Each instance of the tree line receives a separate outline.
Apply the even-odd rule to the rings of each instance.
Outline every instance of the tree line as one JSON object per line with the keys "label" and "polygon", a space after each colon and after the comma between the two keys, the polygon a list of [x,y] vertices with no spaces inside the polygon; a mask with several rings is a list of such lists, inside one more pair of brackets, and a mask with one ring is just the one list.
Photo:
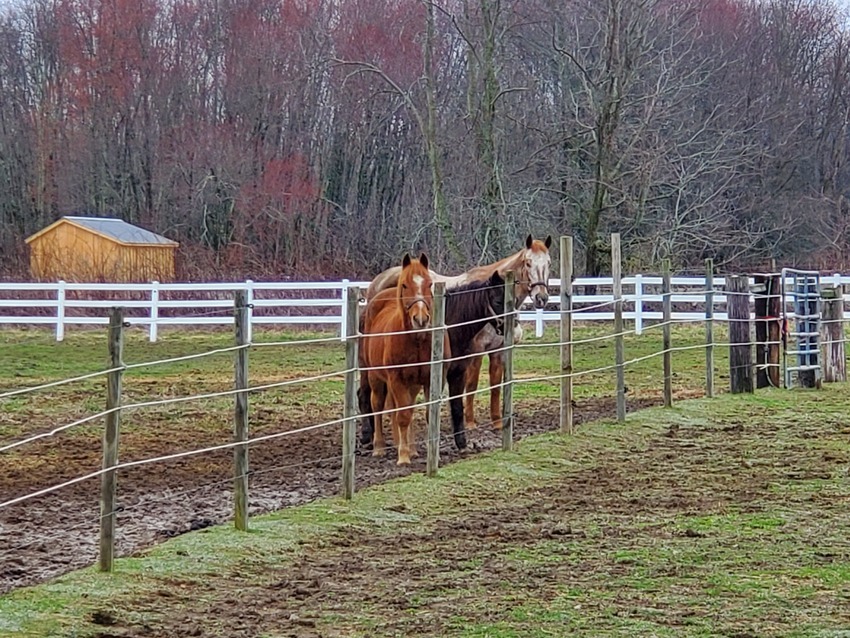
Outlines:
{"label": "tree line", "polygon": [[649,269],[668,256],[679,270],[699,269],[707,256],[725,268],[756,267],[774,260],[784,265],[846,268],[850,248],[848,143],[850,44],[841,7],[827,0],[132,0],[22,0],[0,13],[0,269],[7,276],[27,276],[25,237],[65,214],[116,215],[182,242],[178,266],[183,278],[370,275],[398,261],[405,251],[425,249],[440,270],[456,270],[513,253],[527,234],[574,234],[585,275],[606,272],[609,232],[621,232],[629,269]]}

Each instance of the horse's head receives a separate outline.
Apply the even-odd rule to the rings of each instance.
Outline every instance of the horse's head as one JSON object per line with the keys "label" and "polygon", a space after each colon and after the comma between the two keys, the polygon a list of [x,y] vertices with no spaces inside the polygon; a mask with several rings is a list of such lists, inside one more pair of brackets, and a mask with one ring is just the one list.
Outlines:
{"label": "horse's head", "polygon": [[505,280],[496,270],[491,276],[487,283],[487,296],[489,308],[492,313],[493,318],[491,322],[499,335],[503,335],[505,319],[504,315],[505,311],[505,292],[504,288]]}
{"label": "horse's head", "polygon": [[550,276],[551,259],[549,249],[552,243],[552,238],[550,234],[544,241],[535,240],[530,233],[526,240],[525,248],[523,252],[523,262],[520,268],[520,280],[528,286],[528,294],[531,298],[536,309],[544,308],[548,300],[548,283]]}
{"label": "horse's head", "polygon": [[411,258],[409,254],[405,254],[402,264],[402,268],[397,286],[399,301],[405,316],[405,325],[415,330],[421,330],[430,327],[431,321],[431,311],[433,299],[432,288],[432,282],[428,266],[428,258],[423,252],[419,259]]}

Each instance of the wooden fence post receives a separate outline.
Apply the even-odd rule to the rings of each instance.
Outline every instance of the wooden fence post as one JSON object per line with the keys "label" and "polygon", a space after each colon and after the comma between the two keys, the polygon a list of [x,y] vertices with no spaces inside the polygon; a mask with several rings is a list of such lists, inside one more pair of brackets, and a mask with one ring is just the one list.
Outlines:
{"label": "wooden fence post", "polygon": [[504,370],[502,396],[502,413],[503,417],[502,438],[502,450],[511,451],[513,443],[513,426],[514,422],[512,392],[513,388],[513,360],[514,330],[516,323],[515,282],[515,275],[514,271],[507,271],[505,278],[505,295],[504,308],[505,312],[504,331],[504,350],[503,354]]}
{"label": "wooden fence post", "polygon": [[625,358],[624,349],[624,334],[622,283],[621,245],[620,233],[612,233],[611,238],[612,272],[613,286],[614,310],[615,350],[616,374],[616,398],[617,418],[619,422],[624,422],[626,415],[625,388],[624,365]]}
{"label": "wooden fence post", "polygon": [[[242,347],[236,351],[235,362],[235,389],[239,392],[235,393],[234,416],[234,442],[241,443],[248,440],[248,394],[249,358],[247,346],[250,342],[250,324],[247,290],[236,290],[234,301],[235,340],[237,345]],[[244,444],[234,446],[234,523],[237,530],[248,531],[248,445]]]}
{"label": "wooden fence post", "polygon": [[672,407],[672,399],[673,395],[672,386],[672,336],[672,298],[671,275],[671,262],[668,258],[662,261],[662,292],[663,324],[662,328],[663,338],[663,399],[665,407]]}
{"label": "wooden fence post", "polygon": [[726,281],[727,307],[729,323],[730,347],[730,388],[732,393],[753,393],[753,368],[750,313],[749,306],[749,284],[747,276],[727,276]]}
{"label": "wooden fence post", "polygon": [[117,466],[121,415],[120,411],[123,375],[124,309],[115,307],[110,310],[108,342],[108,347],[110,358],[110,367],[114,370],[108,374],[106,408],[110,411],[106,416],[103,444],[103,469],[108,470],[101,475],[101,509],[99,570],[103,572],[112,572],[114,560],[114,544],[116,521],[116,471],[108,469]]}
{"label": "wooden fence post", "polygon": [[359,362],[359,306],[360,290],[358,286],[348,286],[345,290],[346,301],[345,312],[345,324],[341,328],[345,335],[346,353],[346,369],[345,376],[342,466],[342,484],[341,489],[343,498],[350,500],[354,496],[355,486],[355,475],[354,471],[356,446],[356,433],[358,410],[357,388],[359,384],[357,374],[357,370]]}
{"label": "wooden fence post", "polygon": [[755,291],[755,316],[756,388],[771,387],[780,387],[780,328],[781,298],[779,293],[780,289],[780,275],[754,275]]}
{"label": "wooden fence post", "polygon": [[713,398],[715,394],[714,389],[714,345],[713,328],[714,306],[714,288],[713,284],[714,276],[714,271],[713,260],[709,258],[705,260],[705,288],[706,292],[705,309],[706,316],[705,321],[706,365],[706,374],[705,378],[706,386],[706,397]]}
{"label": "wooden fence post", "polygon": [[439,464],[439,453],[441,414],[441,402],[443,382],[443,363],[444,345],[446,334],[444,329],[445,319],[445,307],[446,299],[444,282],[434,283],[433,308],[431,323],[433,330],[431,334],[431,355],[429,404],[427,408],[428,426],[426,472],[427,476],[432,477],[436,476]]}
{"label": "wooden fence post", "polygon": [[560,396],[560,432],[573,434],[574,430],[572,361],[573,357],[572,338],[573,340],[572,289],[573,267],[573,237],[563,235],[560,239],[560,341],[561,369]]}
{"label": "wooden fence post", "polygon": [[823,382],[842,382],[847,380],[845,354],[844,329],[844,308],[843,289],[840,285],[834,288],[825,288],[821,291],[822,303],[821,338],[824,350],[823,363]]}

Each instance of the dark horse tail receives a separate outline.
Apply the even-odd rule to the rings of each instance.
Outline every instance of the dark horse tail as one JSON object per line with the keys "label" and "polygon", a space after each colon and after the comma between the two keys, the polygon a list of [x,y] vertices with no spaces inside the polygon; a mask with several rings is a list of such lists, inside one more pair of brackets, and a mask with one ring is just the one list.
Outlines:
{"label": "dark horse tail", "polygon": [[361,373],[361,381],[360,386],[357,391],[359,411],[361,415],[361,430],[360,441],[362,446],[367,449],[372,447],[375,423],[371,405],[371,391],[368,384],[365,380],[366,373]]}
{"label": "dark horse tail", "polygon": [[[357,392],[359,412],[361,416],[361,432],[360,441],[362,446],[367,449],[372,447],[374,431],[374,416],[372,416],[371,399],[371,390],[368,381],[368,372],[361,371],[360,376],[360,383]],[[359,317],[359,330],[362,335],[365,327],[365,312]]]}

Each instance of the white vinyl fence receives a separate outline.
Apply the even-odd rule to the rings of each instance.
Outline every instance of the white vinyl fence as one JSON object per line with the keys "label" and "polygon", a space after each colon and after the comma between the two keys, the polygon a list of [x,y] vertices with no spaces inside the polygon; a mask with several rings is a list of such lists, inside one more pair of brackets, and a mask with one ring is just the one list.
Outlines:
{"label": "white vinyl fence", "polygon": [[[306,326],[337,325],[341,338],[345,337],[346,290],[349,285],[368,286],[368,282],[256,282],[248,280],[244,282],[218,283],[152,283],[134,284],[83,283],[0,283],[0,324],[25,326],[40,325],[54,327],[57,341],[63,341],[66,325],[108,325],[108,309],[116,305],[127,309],[126,321],[131,325],[147,326],[150,341],[156,341],[159,326],[228,326],[233,324],[233,297],[237,290],[246,291],[249,307],[249,326],[294,325]],[[661,320],[661,276],[637,275],[623,278],[624,318],[634,322],[635,331],[640,335],[645,321]],[[573,306],[592,306],[574,315],[575,321],[613,321],[612,277],[576,278],[573,283]],[[672,277],[674,313],[672,319],[682,321],[703,321],[706,316],[706,282],[705,277]],[[542,336],[545,323],[559,320],[559,279],[550,279],[550,299],[546,310],[534,310],[527,301],[520,313],[520,321],[535,323],[535,335]],[[716,320],[726,320],[724,287],[725,277],[715,277],[713,281],[715,292],[712,296]],[[835,274],[822,276],[822,286],[850,285],[850,276]],[[579,294],[590,285],[597,287],[597,294]]]}

